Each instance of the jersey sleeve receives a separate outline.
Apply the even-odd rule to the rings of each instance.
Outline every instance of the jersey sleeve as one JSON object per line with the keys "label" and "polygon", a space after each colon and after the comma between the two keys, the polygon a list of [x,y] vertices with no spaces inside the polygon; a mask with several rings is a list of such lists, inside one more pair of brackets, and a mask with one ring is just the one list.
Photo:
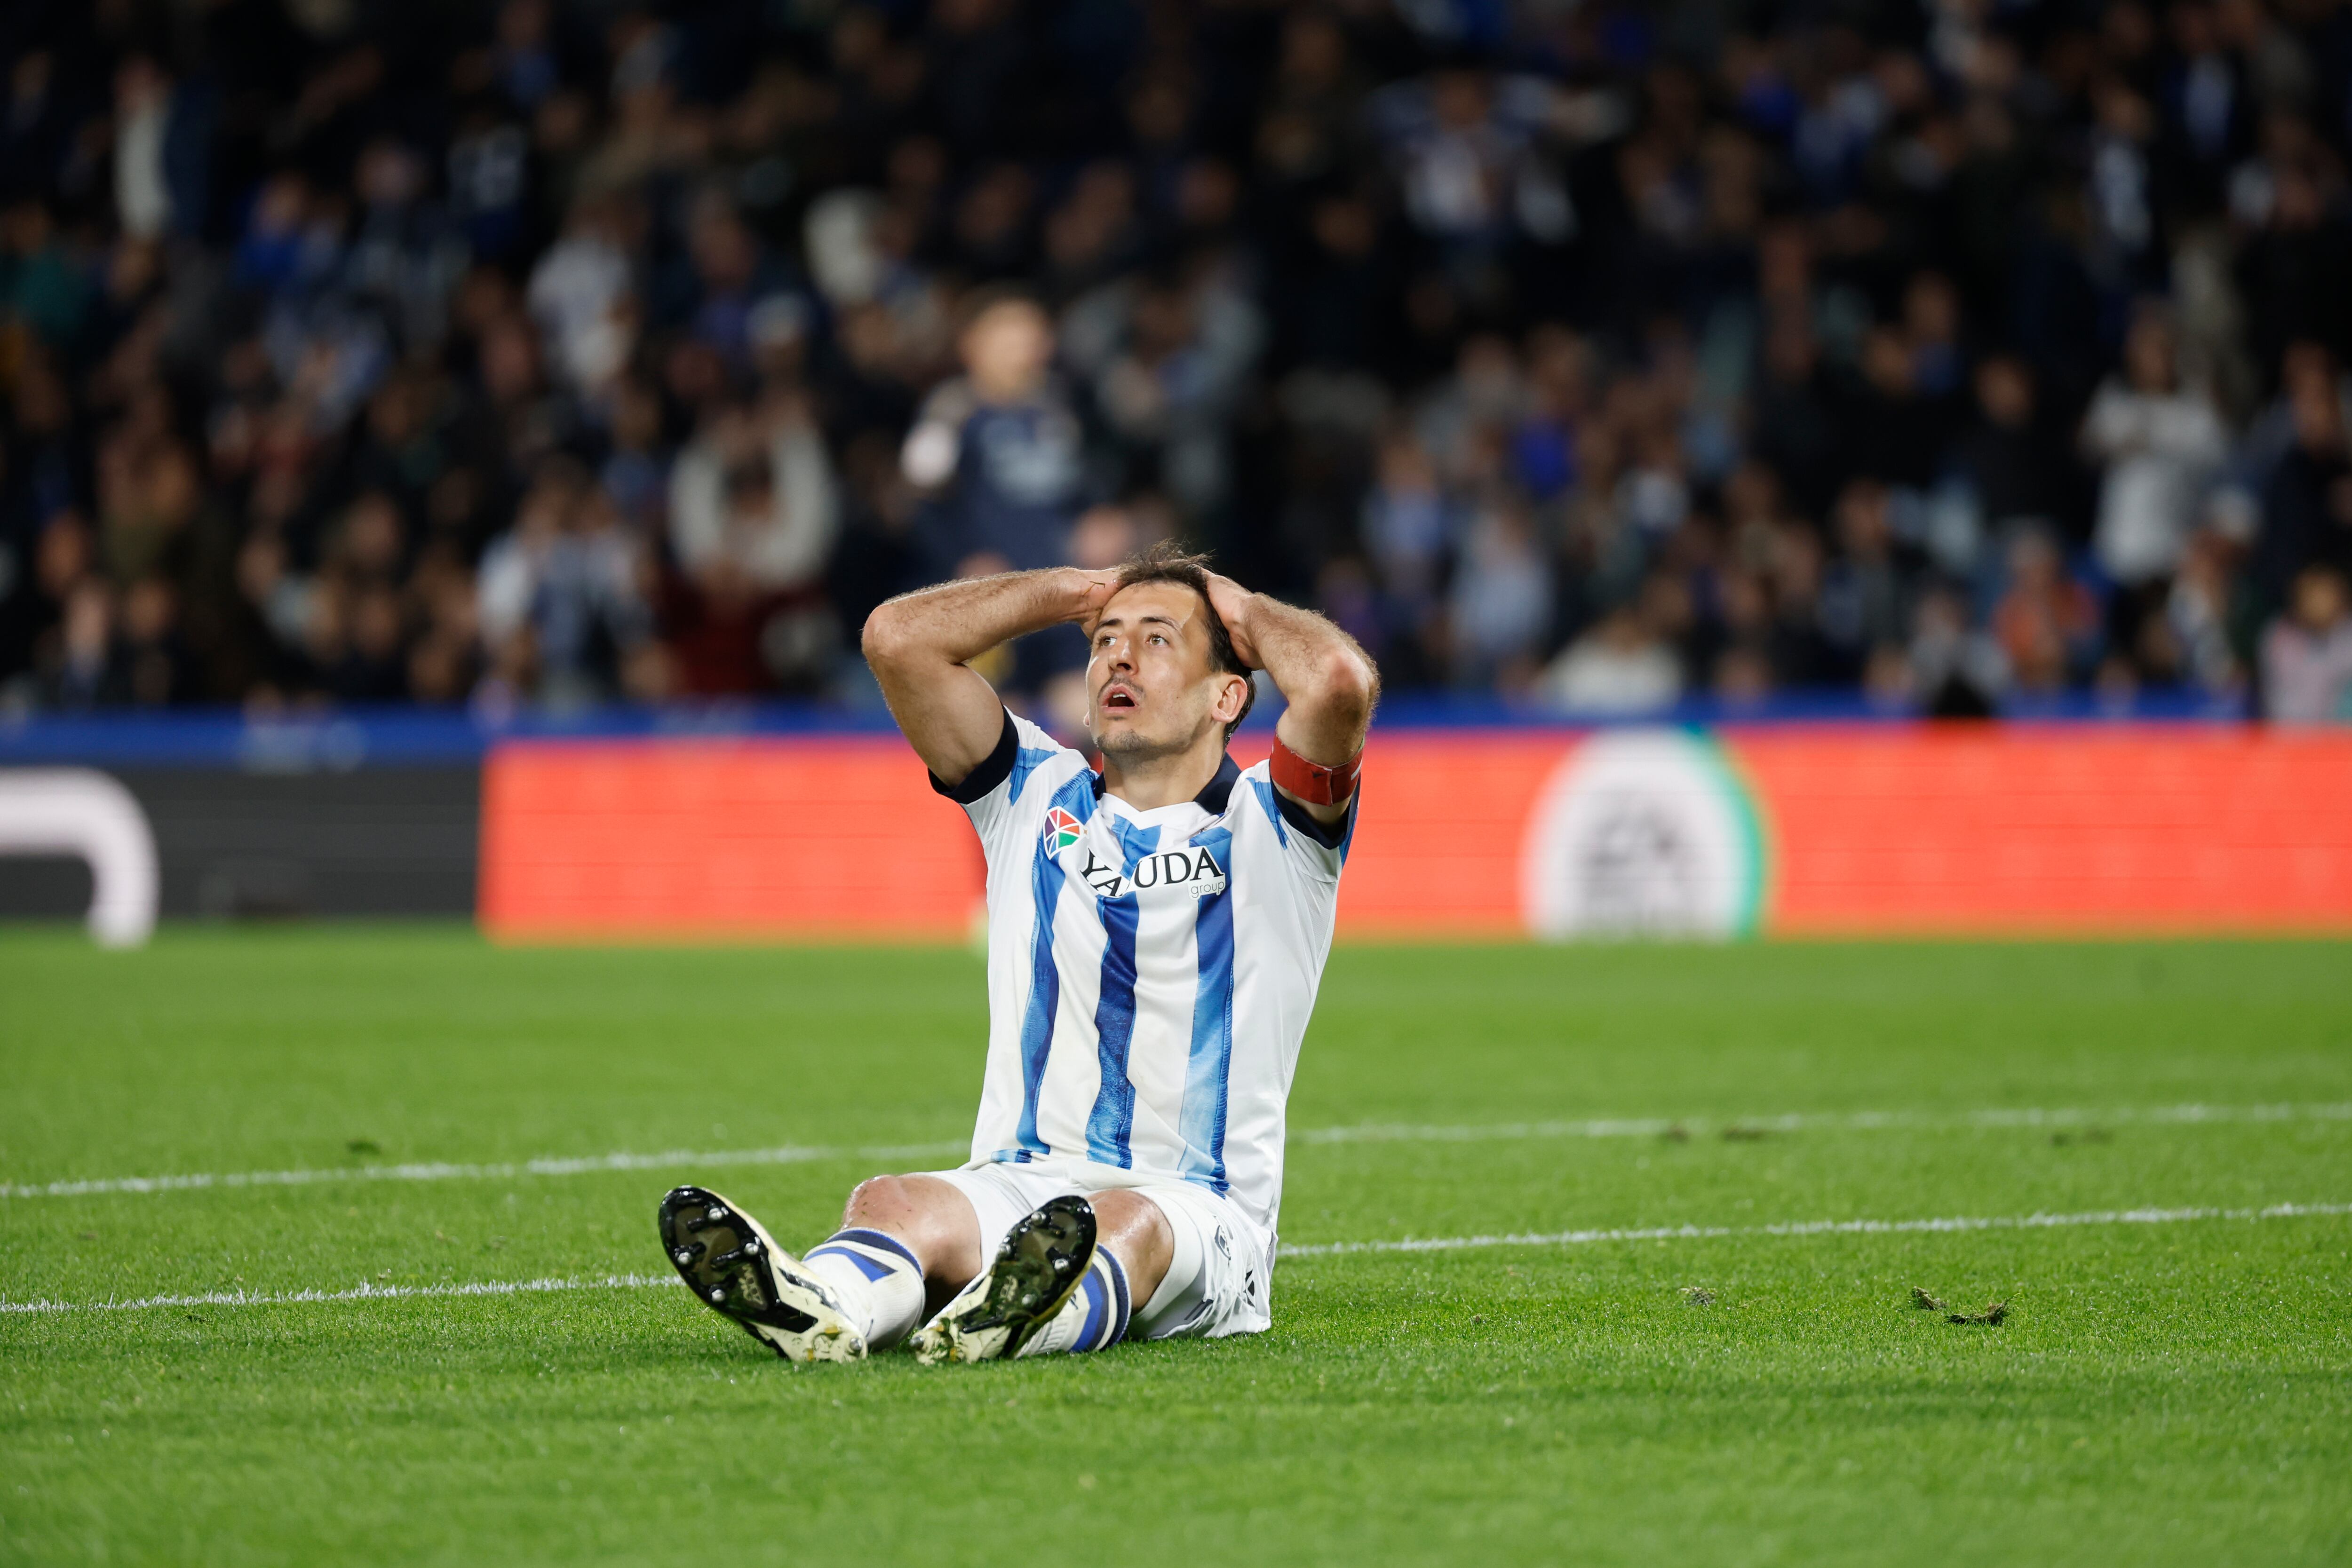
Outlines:
{"label": "jersey sleeve", "polygon": [[1037,726],[1006,710],[999,740],[992,754],[964,778],[952,785],[930,774],[932,789],[964,807],[980,839],[992,869],[1008,848],[1023,845],[1039,833],[1045,813],[1055,791],[1087,767],[1081,754],[1058,743]]}
{"label": "jersey sleeve", "polygon": [[1252,796],[1248,810],[1263,819],[1260,826],[1275,837],[1284,863],[1298,875],[1313,882],[1335,884],[1346,862],[1358,816],[1362,790],[1360,783],[1350,798],[1345,816],[1337,823],[1324,823],[1273,786],[1270,775],[1270,762],[1259,762],[1243,772],[1241,784]]}

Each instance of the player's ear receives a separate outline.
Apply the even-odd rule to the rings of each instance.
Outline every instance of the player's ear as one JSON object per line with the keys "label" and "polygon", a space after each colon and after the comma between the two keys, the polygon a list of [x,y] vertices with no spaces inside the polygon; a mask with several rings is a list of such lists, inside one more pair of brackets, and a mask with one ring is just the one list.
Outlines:
{"label": "player's ear", "polygon": [[1246,677],[1228,672],[1220,672],[1221,688],[1213,714],[1220,724],[1229,725],[1238,718],[1242,711],[1249,691],[1249,683]]}

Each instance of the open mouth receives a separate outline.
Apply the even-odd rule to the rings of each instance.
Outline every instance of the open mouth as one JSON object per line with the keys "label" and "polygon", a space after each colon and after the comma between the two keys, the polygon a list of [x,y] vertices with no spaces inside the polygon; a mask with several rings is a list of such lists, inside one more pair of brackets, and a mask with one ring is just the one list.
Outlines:
{"label": "open mouth", "polygon": [[1135,694],[1123,685],[1113,685],[1105,690],[1100,704],[1106,711],[1133,711],[1138,706]]}

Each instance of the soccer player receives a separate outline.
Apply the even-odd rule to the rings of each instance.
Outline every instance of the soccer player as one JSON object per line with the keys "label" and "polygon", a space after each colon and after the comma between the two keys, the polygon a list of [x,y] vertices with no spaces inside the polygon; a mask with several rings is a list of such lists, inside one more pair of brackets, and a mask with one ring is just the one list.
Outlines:
{"label": "soccer player", "polygon": [[[886,602],[866,622],[863,645],[898,720],[939,790],[965,807],[987,860],[991,1038],[971,1158],[957,1169],[871,1178],[851,1194],[841,1229],[799,1258],[786,1252],[742,1209],[702,1187],[674,1189],[658,1213],[665,1249],[695,1293],[788,1359],[850,1361],[908,1339],[927,1364],[1103,1349],[1125,1338],[1230,1335],[1268,1327],[1288,1091],[1331,938],[1338,881],[1352,831],[1359,760],[1378,692],[1374,666],[1354,641],[1321,617],[1246,591],[1166,546],[1113,570],[1040,570],[946,584]],[[1067,622],[1087,633],[1089,727],[1102,768],[1006,710],[968,663],[1010,638]],[[1286,700],[1270,761],[1240,770],[1225,747],[1255,696],[1250,671],[1263,668]]]}

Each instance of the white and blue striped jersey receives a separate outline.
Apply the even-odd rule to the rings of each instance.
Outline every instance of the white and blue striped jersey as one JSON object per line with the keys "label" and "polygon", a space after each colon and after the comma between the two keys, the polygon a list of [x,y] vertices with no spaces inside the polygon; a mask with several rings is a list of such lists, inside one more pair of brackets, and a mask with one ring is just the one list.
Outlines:
{"label": "white and blue striped jersey", "polygon": [[1272,1238],[1282,1183],[1286,1097],[1332,936],[1338,884],[1355,817],[1326,826],[1274,789],[1265,762],[1243,771],[1230,758],[1194,800],[1141,811],[1111,796],[1080,754],[1009,713],[997,751],[958,786],[933,785],[967,808],[988,864],[990,1042],[971,1163],[1088,1163],[1194,1183],[1228,1197]]}

